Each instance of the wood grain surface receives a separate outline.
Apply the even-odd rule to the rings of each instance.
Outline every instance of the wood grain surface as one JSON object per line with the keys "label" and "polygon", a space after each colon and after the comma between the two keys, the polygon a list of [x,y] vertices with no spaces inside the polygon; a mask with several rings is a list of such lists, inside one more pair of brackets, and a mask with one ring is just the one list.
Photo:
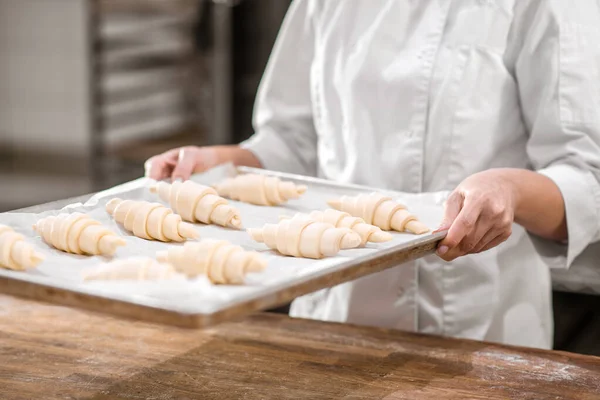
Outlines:
{"label": "wood grain surface", "polygon": [[209,330],[193,330],[116,319],[89,312],[4,296],[0,296],[0,399],[7,399],[366,399],[600,399],[600,358],[564,353],[507,347],[491,344],[404,333],[396,331],[295,319],[273,314],[256,314],[243,320],[223,324]]}

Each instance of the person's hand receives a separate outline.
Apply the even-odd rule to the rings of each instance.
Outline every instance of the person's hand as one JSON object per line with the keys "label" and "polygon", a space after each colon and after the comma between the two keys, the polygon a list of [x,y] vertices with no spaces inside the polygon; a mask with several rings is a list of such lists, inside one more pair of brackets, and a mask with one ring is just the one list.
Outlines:
{"label": "person's hand", "polygon": [[220,154],[219,150],[211,147],[207,147],[185,146],[187,147],[176,148],[150,158],[145,163],[145,173],[147,177],[157,180],[161,180],[169,178],[187,180],[195,172],[200,172],[227,161],[222,160],[223,156]]}
{"label": "person's hand", "polygon": [[161,154],[152,157],[145,162],[145,173],[147,177],[156,180],[161,180],[170,178],[174,180],[178,179],[185,180],[189,179],[192,174],[201,172],[224,163],[231,162],[237,165],[243,165],[260,168],[261,164],[254,154],[248,150],[243,149],[238,146],[214,146],[206,147],[187,146],[179,148],[173,149]]}
{"label": "person's hand", "polygon": [[444,220],[436,231],[448,230],[447,235],[438,245],[437,254],[446,261],[450,261],[464,255],[482,252],[492,248],[507,240],[511,235],[516,205],[518,201],[518,191],[516,185],[504,176],[501,170],[489,170],[472,175],[463,181],[451,194],[445,204]]}

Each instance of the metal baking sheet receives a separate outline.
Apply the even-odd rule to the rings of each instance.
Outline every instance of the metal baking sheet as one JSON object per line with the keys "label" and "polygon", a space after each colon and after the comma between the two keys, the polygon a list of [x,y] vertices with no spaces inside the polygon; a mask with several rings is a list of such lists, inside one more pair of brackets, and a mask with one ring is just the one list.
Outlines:
{"label": "metal baking sheet", "polygon": [[[317,260],[285,257],[250,239],[245,230],[236,231],[210,225],[196,224],[200,237],[226,239],[247,249],[261,252],[268,261],[268,268],[263,272],[249,275],[244,286],[213,285],[204,277],[156,282],[82,282],[81,272],[104,262],[106,258],[69,255],[47,246],[31,229],[32,224],[44,216],[77,211],[86,212],[126,238],[128,245],[117,250],[116,258],[141,255],[154,256],[157,251],[178,245],[144,240],[130,235],[105,212],[104,207],[107,201],[115,197],[140,200],[161,201],[147,189],[154,182],[145,178],[141,178],[96,194],[83,203],[68,204],[61,209],[50,209],[38,212],[17,212],[0,214],[0,223],[12,226],[45,253],[47,258],[38,268],[25,272],[0,270],[0,291],[7,293],[139,319],[189,327],[204,327],[242,315],[284,304],[299,296],[368,275],[432,253],[445,232],[415,236],[407,233],[393,233],[394,240],[380,244],[368,244],[365,248],[345,250],[336,256]],[[262,207],[231,201],[240,210],[244,228],[260,227],[265,223],[277,223],[279,216],[327,208],[326,200],[346,194],[351,195],[376,189],[353,185],[346,185],[308,177],[224,165],[192,177],[195,182],[211,184],[239,173],[258,173],[276,176],[307,185],[308,189],[304,196],[279,207]],[[433,230],[441,220],[447,192],[420,194],[411,194],[383,191],[402,202]]]}

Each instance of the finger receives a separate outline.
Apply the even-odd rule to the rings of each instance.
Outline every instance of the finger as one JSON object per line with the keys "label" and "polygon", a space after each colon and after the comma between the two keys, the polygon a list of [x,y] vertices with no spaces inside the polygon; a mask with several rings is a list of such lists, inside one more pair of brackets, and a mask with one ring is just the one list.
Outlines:
{"label": "finger", "polygon": [[145,176],[157,180],[161,180],[166,178],[170,175],[175,164],[177,159],[178,149],[173,149],[159,155],[149,158],[144,164],[145,172]]}
{"label": "finger", "polygon": [[491,213],[489,218],[494,222],[494,227],[493,232],[490,232],[488,236],[482,239],[480,243],[477,247],[473,252],[481,252],[487,245],[495,240],[499,236],[503,236],[505,241],[512,233],[512,229],[514,221],[514,214],[509,212],[505,212],[502,207],[496,207],[496,211]]}
{"label": "finger", "polygon": [[439,251],[438,253],[439,257],[445,261],[449,262],[454,260],[455,259],[464,255],[462,250],[461,250],[458,246],[453,248],[442,254],[439,254]]}
{"label": "finger", "polygon": [[463,206],[458,215],[449,228],[446,236],[440,243],[438,250],[438,255],[442,256],[454,248],[458,246],[461,241],[475,229],[477,221],[481,212],[481,202],[467,198],[463,202]]}
{"label": "finger", "polygon": [[494,240],[503,234],[503,231],[499,231],[498,229],[491,229],[482,237],[477,245],[474,249],[472,249],[471,253],[477,253],[481,252],[483,248],[489,244]]}
{"label": "finger", "polygon": [[454,192],[449,196],[444,205],[444,216],[438,228],[433,232],[435,233],[443,230],[447,230],[451,225],[454,220],[455,220],[461,209],[463,204],[463,197],[459,192]]}
{"label": "finger", "polygon": [[486,212],[486,207],[482,205],[481,212],[475,225],[475,229],[471,233],[464,237],[457,247],[462,251],[462,255],[473,253],[474,250],[482,247],[498,235],[503,231],[503,225],[499,224],[495,213],[491,213]]}
{"label": "finger", "polygon": [[186,148],[182,148],[179,152],[176,166],[174,168],[171,177],[173,181],[179,179],[184,180],[188,180],[194,171],[197,162],[196,157],[196,152],[192,149]]}
{"label": "finger", "polygon": [[155,156],[147,160],[144,165],[145,171],[145,176],[155,180],[160,180],[165,179],[169,175],[172,170],[172,167],[166,163],[164,159],[159,156]]}
{"label": "finger", "polygon": [[[481,213],[475,224],[475,228],[468,234],[454,247],[449,249],[446,253],[442,255],[443,259],[447,261],[451,261],[459,257],[472,253],[474,248],[478,247],[480,242],[488,233],[493,228],[489,221]],[[497,230],[493,235],[495,236],[498,234]]]}
{"label": "finger", "polygon": [[510,236],[511,234],[507,232],[503,232],[503,233],[499,235],[491,241],[480,250],[477,252],[483,252],[491,249],[501,244],[507,240]]}

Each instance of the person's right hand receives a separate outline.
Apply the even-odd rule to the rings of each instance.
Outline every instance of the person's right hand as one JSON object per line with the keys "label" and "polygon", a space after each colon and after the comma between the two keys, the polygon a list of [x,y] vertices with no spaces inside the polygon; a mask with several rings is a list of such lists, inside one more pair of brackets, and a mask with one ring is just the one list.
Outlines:
{"label": "person's right hand", "polygon": [[145,162],[145,173],[147,177],[156,180],[161,180],[170,178],[173,180],[177,179],[186,180],[194,173],[198,173],[227,162],[232,162],[236,165],[242,165],[259,168],[263,166],[252,152],[236,145],[234,146],[213,146],[207,147],[187,146],[173,149],[161,154],[152,157]]}

